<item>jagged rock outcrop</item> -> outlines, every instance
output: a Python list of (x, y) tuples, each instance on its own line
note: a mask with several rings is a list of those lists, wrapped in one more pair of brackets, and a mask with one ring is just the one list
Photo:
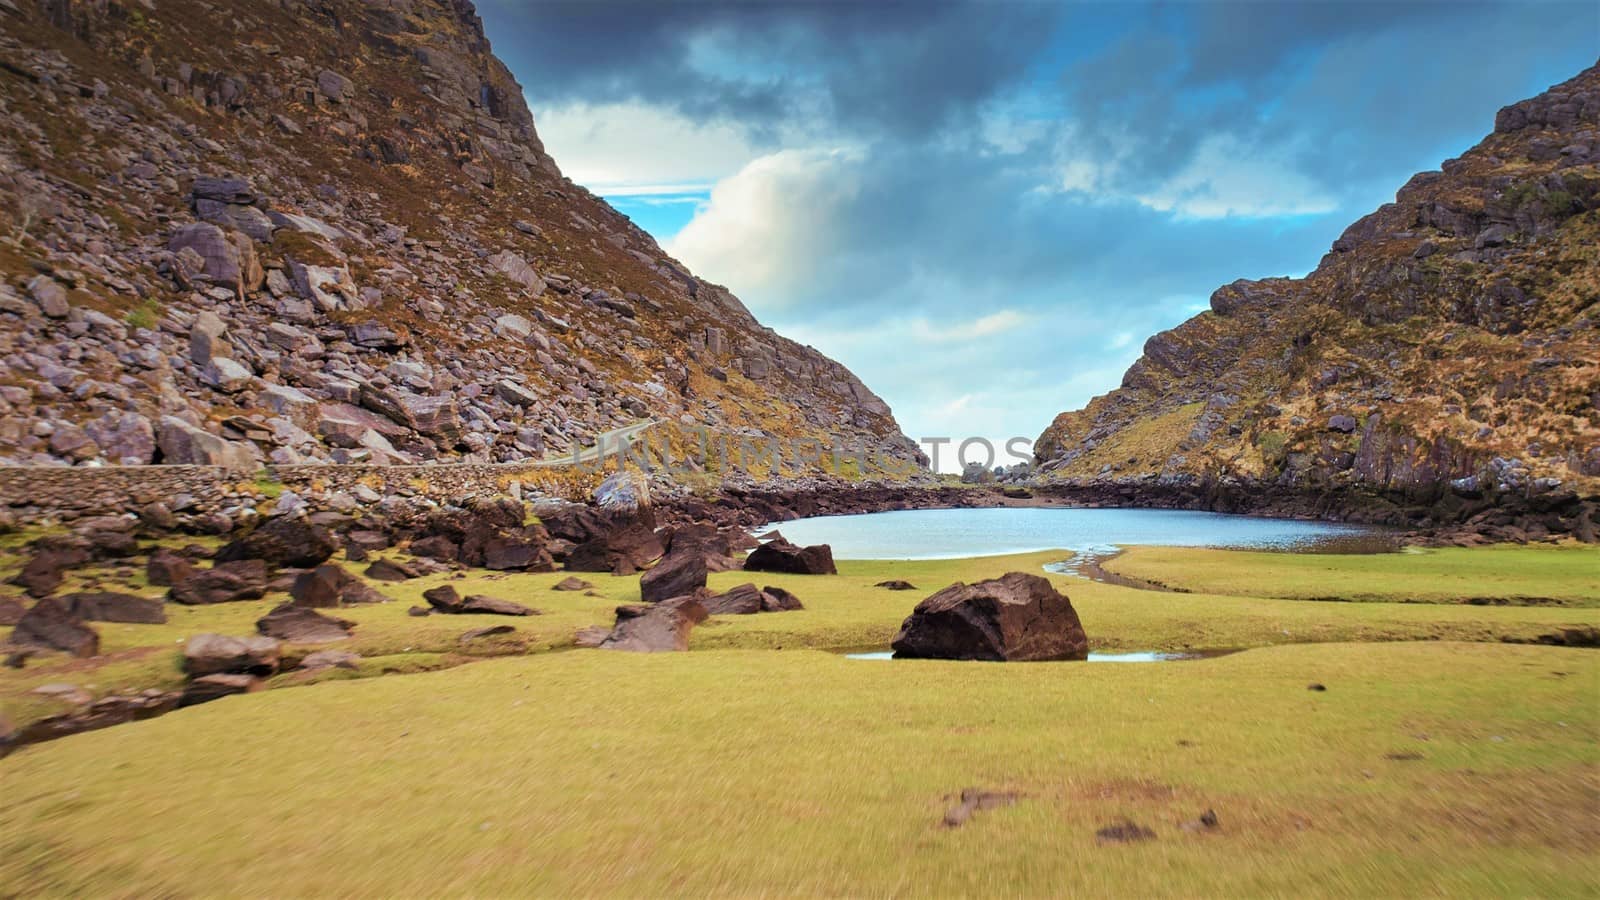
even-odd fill
[(1600, 66), (1540, 95), (1500, 110), (1493, 133), (1466, 154), (1409, 180), (1391, 203), (1352, 224), (1308, 277), (1236, 281), (1214, 292), (1210, 310), (1149, 340), (1119, 388), (1057, 418), (1036, 444), (1037, 463), (1049, 478), (1080, 481), (1245, 483), (1313, 491), (1352, 488), (1406, 495), (1480, 498), (1486, 493), (1600, 495), (1600, 261), (1593, 252), (1600, 235)]
[(266, 462), (490, 462), (561, 454), (600, 432), (646, 418), (783, 438), (841, 438), (916, 460), (887, 407), (840, 364), (762, 327), (729, 291), (696, 278), (621, 214), (563, 176), (540, 142), (520, 87), (490, 49), (479, 18), (467, 0), (297, 0), (187, 4), (53, 0), (0, 7), (0, 201), (12, 230), (0, 239), (0, 463), (202, 463), (251, 470)]

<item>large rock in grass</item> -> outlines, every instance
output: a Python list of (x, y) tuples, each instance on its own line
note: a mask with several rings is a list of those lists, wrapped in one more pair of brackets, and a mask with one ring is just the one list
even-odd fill
[(615, 575), (631, 575), (661, 556), (664, 551), (663, 543), (646, 520), (624, 520), (607, 532), (596, 536), (574, 546), (567, 554), (565, 566), (568, 571), (599, 572), (610, 572)]
[(1041, 576), (1017, 572), (969, 585), (959, 582), (938, 592), (918, 604), (892, 643), (895, 657), (970, 660), (1015, 661), (1085, 660), (1089, 652), (1088, 640), (1070, 600)]
[(228, 696), (259, 691), (263, 685), (262, 679), (254, 675), (220, 673), (194, 679), (186, 685), (178, 701), (178, 707), (187, 707), (209, 702)]
[(311, 609), (298, 606), (291, 602), (279, 605), (256, 623), (257, 631), (264, 636), (293, 643), (325, 643), (343, 640), (349, 637), (355, 623), (321, 614)]
[(185, 605), (203, 605), (259, 599), (266, 593), (268, 582), (266, 563), (262, 560), (250, 559), (215, 564), (211, 569), (199, 571), (169, 589), (168, 600)]
[(170, 587), (185, 581), (195, 573), (195, 566), (188, 558), (169, 548), (157, 548), (149, 557), (146, 567), (146, 580), (149, 585)]
[(164, 624), (167, 620), (162, 601), (119, 592), (82, 592), (65, 595), (60, 598), (72, 614), (84, 620), (118, 623), (139, 624)]
[(225, 673), (265, 676), (276, 672), (280, 661), (280, 642), (274, 638), (257, 636), (233, 637), (212, 633), (205, 633), (189, 637), (184, 650), (183, 671), (192, 678)]
[(722, 594), (702, 598), (702, 604), (710, 615), (739, 615), (804, 609), (798, 598), (784, 589), (770, 586), (759, 589), (752, 582), (732, 587)]
[(619, 606), (616, 611), (617, 621), (611, 632), (596, 644), (599, 648), (635, 652), (656, 652), (687, 651), (689, 644), (689, 635), (695, 625), (705, 620), (707, 613), (700, 600), (694, 597), (679, 597), (656, 604)]
[(268, 520), (250, 533), (224, 546), (215, 557), (217, 562), (251, 559), (260, 559), (275, 567), (309, 568), (320, 565), (333, 555), (336, 549), (334, 538), (328, 530), (302, 516), (278, 516)]
[(289, 590), (295, 606), (309, 608), (331, 608), (340, 606), (387, 602), (389, 598), (337, 565), (325, 564), (297, 576)]
[(93, 657), (99, 651), (99, 634), (72, 613), (65, 602), (58, 598), (46, 598), (39, 601), (19, 619), (9, 639), (9, 643), (20, 646), (42, 648), (61, 651), (76, 657)]
[(481, 595), (469, 595), (464, 598), (451, 585), (442, 585), (423, 592), (423, 596), (435, 612), (447, 614), (478, 614), (520, 616), (537, 615), (538, 611), (514, 602)]
[(705, 587), (707, 583), (707, 569), (704, 559), (696, 553), (667, 554), (657, 565), (641, 575), (640, 586), (642, 599), (649, 604), (679, 596), (690, 595)]
[(69, 536), (60, 536), (54, 539), (37, 541), (33, 546), (33, 555), (11, 582), (24, 588), (29, 595), (38, 598), (50, 595), (62, 584), (66, 572), (86, 564), (92, 559), (93, 551), (88, 541)]
[(837, 574), (830, 545), (824, 544), (802, 547), (795, 545), (784, 539), (778, 538), (767, 542), (754, 550), (745, 561), (744, 570), (808, 575)]

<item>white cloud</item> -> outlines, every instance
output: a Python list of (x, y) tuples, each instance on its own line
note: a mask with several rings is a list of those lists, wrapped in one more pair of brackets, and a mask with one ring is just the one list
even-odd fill
[(1191, 218), (1210, 219), (1238, 216), (1271, 217), (1324, 214), (1338, 209), (1338, 201), (1318, 183), (1295, 169), (1285, 150), (1249, 147), (1228, 134), (1206, 138), (1187, 165), (1154, 190), (1137, 195), (1137, 201), (1150, 208)]
[(944, 343), (969, 340), (990, 336), (1014, 329), (1027, 321), (1027, 317), (1015, 310), (1008, 309), (967, 321), (940, 327), (934, 325), (925, 318), (919, 318), (912, 321), (910, 330), (915, 337), (925, 342)]
[(814, 273), (815, 261), (825, 258), (839, 211), (855, 197), (860, 187), (856, 154), (842, 150), (786, 150), (755, 159), (713, 188), (709, 199), (683, 229), (668, 242), (667, 250), (699, 274), (728, 286), (760, 307), (781, 308)]
[(703, 189), (727, 173), (738, 169), (761, 153), (750, 142), (744, 129), (725, 122), (698, 123), (665, 108), (634, 102), (599, 104), (575, 103), (536, 111), (537, 129), (546, 147), (570, 178), (599, 194), (618, 196), (630, 193), (686, 193)]

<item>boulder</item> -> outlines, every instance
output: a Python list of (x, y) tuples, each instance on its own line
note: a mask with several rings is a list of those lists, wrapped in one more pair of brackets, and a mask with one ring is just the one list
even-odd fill
[(599, 648), (635, 652), (654, 652), (687, 651), (689, 644), (689, 635), (695, 625), (703, 621), (708, 615), (700, 600), (693, 597), (679, 597), (657, 604), (620, 606), (616, 609), (617, 621), (611, 632), (596, 644)]
[(220, 562), (248, 559), (259, 559), (274, 567), (310, 568), (320, 565), (334, 554), (336, 545), (333, 535), (325, 528), (312, 522), (304, 516), (281, 515), (268, 519), (250, 533), (227, 544), (217, 553), (216, 560)]
[(461, 421), (455, 399), (450, 396), (420, 396), (396, 389), (385, 390), (368, 384), (360, 388), (360, 399), (363, 406), (388, 418), (392, 421), (423, 434), (435, 437), (448, 444), (453, 444), (461, 434)]
[(99, 652), (99, 634), (74, 615), (62, 598), (46, 598), (38, 601), (20, 617), (8, 640), (11, 645), (42, 648), (61, 651), (76, 657), (93, 657)]
[(804, 608), (798, 599), (791, 593), (780, 588), (770, 587), (759, 589), (751, 582), (733, 587), (719, 595), (704, 597), (700, 600), (709, 615), (739, 615), (796, 610)]
[(256, 622), (257, 631), (265, 636), (292, 643), (327, 643), (347, 639), (355, 624), (347, 620), (326, 616), (308, 608), (291, 603), (280, 604)]
[(664, 548), (660, 539), (644, 521), (636, 519), (625, 519), (622, 523), (608, 532), (576, 545), (568, 552), (565, 565), (568, 570), (590, 572), (610, 572), (616, 575), (630, 575), (663, 554)]
[(398, 583), (431, 574), (435, 574), (446, 569), (442, 565), (425, 559), (415, 559), (407, 561), (397, 561), (381, 559), (374, 561), (364, 572), (365, 577), (373, 580), (391, 583)]
[(567, 592), (570, 591), (580, 591), (587, 590), (593, 587), (591, 583), (578, 578), (574, 576), (568, 576), (552, 586), (551, 590)]
[(60, 598), (72, 615), (87, 621), (94, 621), (135, 624), (164, 624), (167, 620), (162, 601), (119, 592), (82, 592), (64, 595)]
[(747, 558), (744, 565), (745, 571), (760, 571), (807, 575), (838, 574), (832, 557), (831, 546), (824, 544), (800, 547), (782, 539), (775, 539), (756, 548)]
[(183, 671), (192, 678), (224, 673), (266, 676), (277, 671), (280, 660), (280, 641), (262, 636), (233, 637), (212, 633), (202, 633), (189, 638), (184, 647)]
[(30, 298), (43, 314), (49, 318), (60, 319), (66, 318), (70, 312), (70, 308), (67, 291), (60, 283), (48, 275), (40, 274), (31, 279), (27, 285)]
[(1083, 660), (1088, 656), (1088, 640), (1069, 599), (1043, 577), (1015, 571), (999, 578), (969, 585), (959, 582), (930, 596), (917, 605), (892, 643), (895, 657), (1003, 661)]
[(423, 596), (435, 612), (447, 614), (483, 614), (520, 616), (535, 615), (539, 612), (517, 603), (481, 595), (470, 595), (464, 598), (451, 585), (443, 585), (424, 591)]
[(146, 582), (153, 586), (162, 586), (169, 587), (188, 579), (196, 571), (192, 562), (182, 555), (168, 548), (159, 548), (151, 554), (146, 566)]
[(916, 586), (904, 580), (889, 580), (878, 582), (874, 586), (893, 591), (898, 591), (917, 590)]
[(357, 670), (362, 657), (354, 652), (335, 650), (320, 650), (307, 655), (302, 659), (299, 665), (298, 669), (311, 671), (329, 668), (338, 668), (350, 670)]
[(487, 262), (513, 282), (522, 286), (534, 297), (541, 295), (546, 289), (546, 283), (532, 267), (520, 256), (508, 249), (488, 257)]
[(15, 626), (27, 609), (20, 600), (12, 597), (0, 597), (0, 626)]
[(458, 642), (465, 643), (485, 638), (505, 635), (514, 633), (516, 629), (509, 625), (495, 625), (470, 630), (463, 633), (458, 637)]
[(679, 596), (690, 595), (705, 587), (707, 582), (707, 568), (702, 557), (693, 553), (669, 554), (653, 567), (644, 573), (640, 581), (641, 598), (649, 604)]
[(186, 605), (201, 605), (259, 599), (266, 593), (268, 581), (267, 565), (261, 560), (237, 560), (218, 564), (209, 569), (196, 571), (192, 576), (172, 586), (167, 594), (170, 601)]
[(30, 597), (41, 598), (53, 593), (61, 584), (67, 571), (87, 564), (92, 559), (87, 542), (67, 542), (63, 541), (36, 546), (33, 554), (18, 574), (11, 579), (11, 583), (23, 587)]
[(192, 706), (214, 701), (230, 695), (249, 693), (261, 689), (263, 683), (260, 678), (245, 674), (216, 674), (197, 678), (186, 684), (177, 704), (180, 708)]
[(341, 606), (388, 602), (388, 598), (336, 564), (325, 564), (297, 575), (289, 591), (294, 605), (306, 608), (332, 608)]
[(166, 416), (161, 419), (157, 439), (157, 446), (162, 456), (161, 462), (168, 464), (185, 464), (215, 466), (247, 470), (256, 467), (256, 458), (249, 446), (228, 441), (174, 416)]

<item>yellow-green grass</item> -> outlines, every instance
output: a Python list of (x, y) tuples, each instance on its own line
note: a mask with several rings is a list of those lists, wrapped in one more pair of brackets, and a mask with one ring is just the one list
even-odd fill
[[(1072, 598), (1096, 651), (1227, 649), (1307, 642), (1431, 640), (1482, 641), (1530, 641), (1564, 627), (1600, 624), (1600, 611), (1555, 607), (1483, 607), (1394, 603), (1326, 604), (1253, 597), (1150, 592), (1049, 575)], [(498, 574), (478, 570), (464, 577), (442, 574), (398, 584), (372, 583), (395, 602), (326, 611), (357, 623), (352, 639), (328, 646), (362, 655), (358, 671), (328, 670), (310, 680), (343, 679), (446, 667), (479, 658), (569, 648), (579, 628), (611, 624), (615, 605), (638, 601), (638, 578), (581, 573), (598, 596), (549, 589), (570, 573)], [(1068, 556), (1062, 551), (1005, 556), (926, 561), (845, 561), (838, 576), (798, 576), (734, 571), (712, 574), (709, 586), (718, 591), (743, 582), (786, 587), (800, 597), (807, 609), (789, 613), (715, 617), (693, 631), (694, 649), (884, 649), (919, 599), (956, 581), (975, 581), (1012, 571), (1043, 572), (1043, 566)], [(32, 692), (45, 684), (73, 684), (98, 697), (147, 688), (175, 689), (181, 686), (180, 651), (186, 638), (197, 633), (253, 634), (256, 620), (287, 596), (273, 593), (263, 600), (192, 607), (168, 603), (166, 625), (97, 624), (103, 655), (87, 661), (49, 655), (20, 670), (0, 669), (0, 712), (16, 726), (72, 709), (66, 701)], [(426, 606), (422, 592), (449, 583), (463, 594), (484, 593), (536, 607), (544, 615), (513, 618), (486, 616), (409, 616), (409, 606)], [(509, 637), (462, 644), (462, 632), (492, 624), (510, 624), (518, 631)], [(917, 591), (891, 591), (873, 586), (887, 579), (905, 579), (918, 586)], [(163, 589), (142, 587), (141, 574), (118, 587), (157, 597)], [(302, 684), (303, 673), (274, 678), (273, 687)], [(291, 656), (317, 648), (291, 648)]]
[[(1600, 654), (1567, 648), (1415, 643), (1308, 645), (1259, 649), (1216, 659), (1155, 665), (868, 662), (812, 651), (714, 651), (656, 655), (580, 652), (500, 659), (417, 676), (349, 681), (248, 695), (22, 750), (0, 763), (0, 893), (22, 895), (172, 896), (659, 895), (1594, 896), (1600, 889)], [(958, 830), (939, 826), (956, 793), (969, 786), (1022, 793), (1017, 805), (979, 813)], [(1126, 818), (1155, 831), (1153, 841), (1101, 845), (1095, 831)], [(1213, 830), (1183, 828), (1210, 808), (1221, 823)]]
[(1303, 599), (1448, 603), (1457, 602), (1600, 606), (1600, 547), (1571, 544), (1471, 548), (1411, 549), (1399, 554), (1349, 555), (1263, 552), (1183, 548), (1131, 547), (1104, 565), (1109, 571), (1180, 589), (1216, 594)]

